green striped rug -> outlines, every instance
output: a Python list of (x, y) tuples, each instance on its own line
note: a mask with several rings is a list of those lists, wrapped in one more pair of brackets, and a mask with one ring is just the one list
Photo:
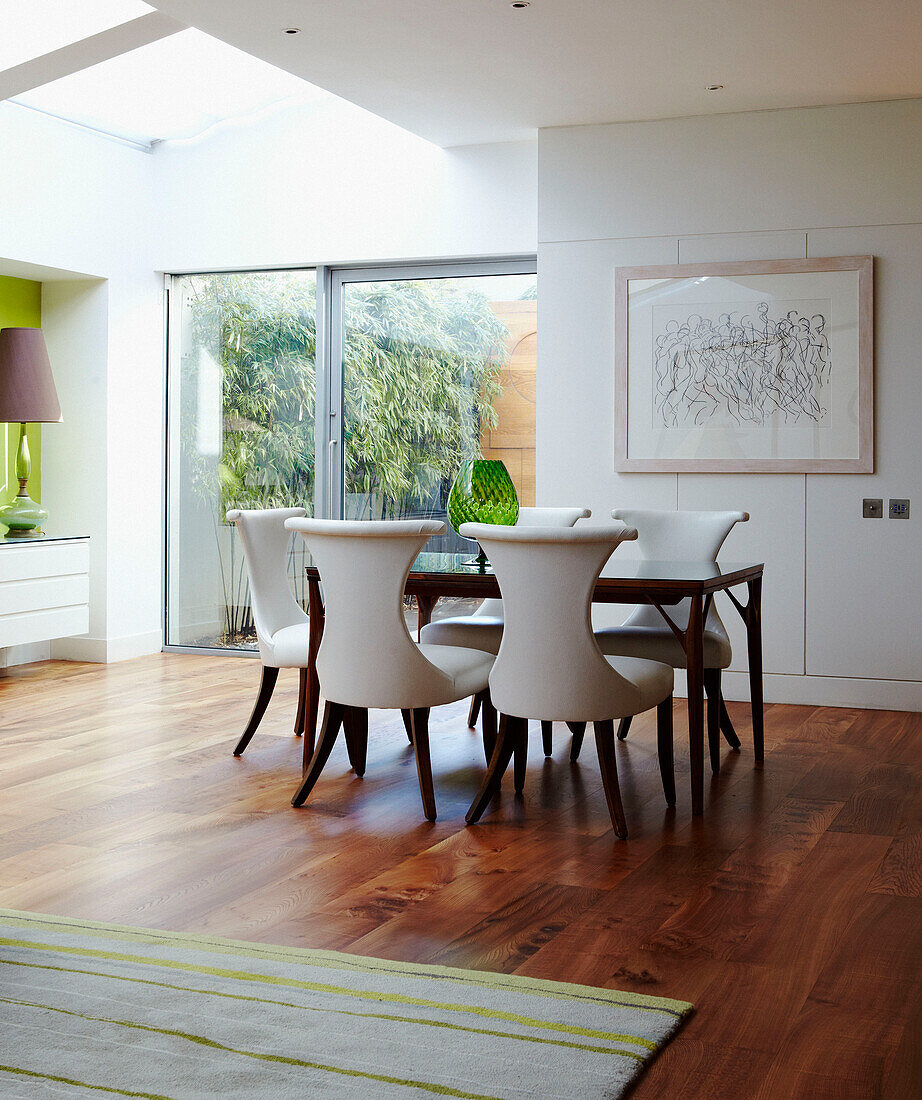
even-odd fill
[(692, 1009), (688, 1003), (599, 988), (192, 935), (185, 935), (0, 909), (0, 1094), (4, 1097), (72, 1097), (112, 1095), (177, 1100), (217, 1097), (284, 1098), (328, 1097), (385, 1100), (431, 1095), (486, 1100), (619, 1098)]

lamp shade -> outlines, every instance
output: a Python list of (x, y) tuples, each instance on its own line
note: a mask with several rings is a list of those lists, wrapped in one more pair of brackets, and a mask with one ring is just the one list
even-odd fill
[(42, 331), (36, 328), (21, 328), (11, 327), (0, 330), (0, 422), (14, 423), (57, 422), (63, 420)]

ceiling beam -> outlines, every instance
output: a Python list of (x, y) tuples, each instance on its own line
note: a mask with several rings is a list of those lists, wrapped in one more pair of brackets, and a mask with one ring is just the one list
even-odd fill
[(23, 93), (166, 37), (185, 29), (184, 25), (159, 12), (155, 11), (73, 43), (0, 72), (0, 100), (12, 98)]

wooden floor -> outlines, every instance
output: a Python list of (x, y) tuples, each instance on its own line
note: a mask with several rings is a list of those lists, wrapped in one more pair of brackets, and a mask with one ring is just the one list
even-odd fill
[(230, 755), (256, 692), (259, 663), (241, 659), (164, 655), (108, 666), (48, 663), (0, 673), (0, 906), (126, 923), (584, 982), (692, 1000), (698, 1012), (635, 1089), (635, 1098), (910, 1098), (922, 1093), (922, 714), (786, 706), (766, 708), (766, 768), (753, 771), (746, 706), (730, 704), (745, 752), (724, 752), (722, 773), (710, 786), (703, 820), (690, 820), (683, 703), (676, 708), (678, 807), (666, 812), (657, 771), (652, 716), (637, 720), (617, 754), (631, 838), (619, 843), (611, 831), (590, 738), (577, 766), (567, 760), (568, 733), (555, 725), (555, 757), (545, 762), (535, 725), (524, 801), (515, 801), (508, 786), (480, 826), (465, 828), (463, 815), (484, 765), (463, 704), (432, 713), (432, 753), (440, 820), (430, 826), (422, 817), (413, 761), (398, 714), (373, 714), (366, 779), (352, 777), (340, 742), (308, 805), (296, 812), (288, 804), (299, 774), (300, 743), (291, 736), (298, 676), (284, 671), (264, 724), (241, 760)]

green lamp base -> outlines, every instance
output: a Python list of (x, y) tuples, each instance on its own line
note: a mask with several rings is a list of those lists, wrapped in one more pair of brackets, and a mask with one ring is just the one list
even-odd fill
[(29, 497), (24, 481), (20, 479), (20, 491), (11, 503), (0, 509), (0, 523), (8, 527), (7, 538), (21, 538), (34, 537), (41, 534), (41, 524), (48, 519), (48, 512), (37, 504)]
[(19, 483), (19, 492), (11, 503), (0, 509), (0, 522), (8, 527), (7, 538), (26, 538), (41, 535), (41, 525), (48, 517), (48, 512), (30, 498), (27, 489), (27, 485), (31, 472), (31, 462), (25, 424), (21, 422), (19, 444), (17, 453), (15, 475)]

